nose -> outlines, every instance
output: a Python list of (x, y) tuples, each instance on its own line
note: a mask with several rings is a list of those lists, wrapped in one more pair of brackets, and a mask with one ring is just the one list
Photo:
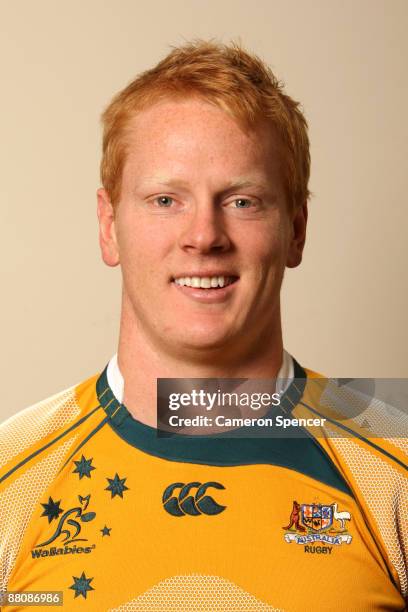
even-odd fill
[(179, 245), (183, 250), (192, 252), (207, 253), (222, 252), (227, 251), (230, 247), (230, 241), (224, 223), (222, 210), (216, 207), (211, 201), (200, 203), (195, 207), (184, 228), (179, 237)]

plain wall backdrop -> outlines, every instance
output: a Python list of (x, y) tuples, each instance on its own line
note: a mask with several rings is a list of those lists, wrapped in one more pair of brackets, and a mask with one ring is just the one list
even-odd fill
[(215, 38), (228, 43), (232, 38), (262, 57), (286, 85), (287, 92), (302, 103), (310, 128), (312, 166), (309, 229), (303, 265), (286, 273), (283, 292), (284, 345), (304, 365), (330, 376), (408, 377), (407, 287), (408, 233), (407, 215), (408, 103), (408, 3), (404, 0), (206, 0), (120, 0), (31, 0), (0, 1), (1, 134), (0, 169), (2, 293), (1, 306), (1, 353), (2, 393), (0, 420), (101, 370), (117, 348), (121, 271), (105, 267), (100, 259), (97, 238), (95, 190), (99, 186), (100, 134), (99, 115), (112, 96), (139, 72), (152, 66), (174, 46), (192, 38)]

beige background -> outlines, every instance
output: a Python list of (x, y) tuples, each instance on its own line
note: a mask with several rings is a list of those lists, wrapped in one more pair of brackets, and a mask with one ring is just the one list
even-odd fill
[(102, 369), (116, 349), (120, 296), (120, 271), (105, 268), (99, 259), (95, 207), (100, 144), (99, 115), (111, 96), (141, 70), (155, 64), (172, 45), (194, 37), (240, 38), (246, 47), (260, 54), (286, 83), (288, 93), (302, 101), (310, 126), (313, 165), (311, 185), (310, 224), (304, 262), (301, 268), (287, 273), (283, 295), (285, 345), (302, 364), (332, 376), (408, 376), (407, 323), (407, 142), (408, 3), (404, 0), (286, 0), (148, 1), (122, 0), (16, 1), (0, 0), (1, 147), (0, 158), (2, 297), (1, 303), (2, 339), (2, 393), (0, 420), (28, 405), (80, 381)]

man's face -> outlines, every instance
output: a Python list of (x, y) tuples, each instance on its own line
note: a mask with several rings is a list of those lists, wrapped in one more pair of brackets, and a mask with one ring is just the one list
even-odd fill
[(306, 208), (291, 214), (285, 197), (279, 164), (279, 145), (271, 129), (265, 126), (245, 132), (233, 118), (219, 108), (198, 99), (191, 98), (181, 101), (169, 99), (135, 115), (129, 126), (127, 157), (123, 171), (121, 197), (114, 216), (104, 189), (99, 191), (99, 215), (101, 226), (101, 243), (104, 260), (108, 265), (121, 264), (123, 279), (123, 312), (127, 322), (142, 330), (150, 342), (172, 353), (213, 349), (233, 349), (239, 345), (255, 346), (280, 325), (279, 294), (285, 266), (295, 266), (300, 262), (306, 221)]

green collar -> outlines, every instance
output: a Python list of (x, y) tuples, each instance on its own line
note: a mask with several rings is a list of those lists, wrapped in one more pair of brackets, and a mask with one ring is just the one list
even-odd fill
[[(329, 457), (315, 439), (307, 435), (301, 438), (259, 437), (245, 437), (245, 428), (234, 430), (226, 437), (226, 433), (203, 436), (175, 434), (170, 437), (158, 437), (157, 430), (138, 421), (130, 414), (125, 405), (118, 402), (109, 386), (107, 378), (107, 367), (96, 382), (96, 390), (99, 401), (109, 418), (108, 422), (117, 435), (130, 445), (146, 453), (171, 461), (193, 463), (217, 466), (231, 466), (261, 464), (270, 464), (294, 470), (318, 480), (346, 493), (351, 494), (348, 486)], [(306, 382), (306, 372), (294, 359), (294, 379), (282, 398), (280, 408), (286, 416), (302, 398)], [(276, 416), (276, 408), (272, 408), (271, 413), (264, 416)]]

